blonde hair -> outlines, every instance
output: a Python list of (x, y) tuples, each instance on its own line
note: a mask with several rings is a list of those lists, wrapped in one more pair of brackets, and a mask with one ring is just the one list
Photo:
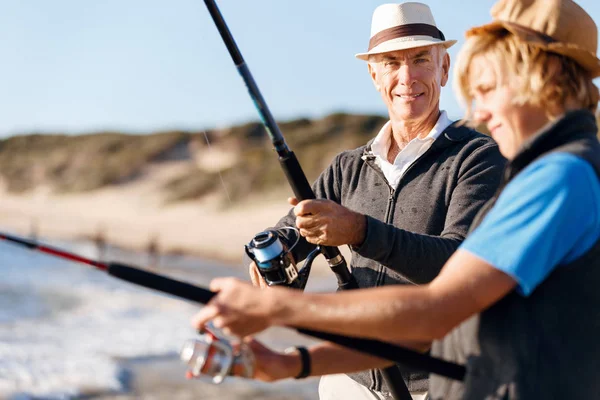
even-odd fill
[(468, 38), (458, 55), (454, 75), (454, 87), (460, 100), (464, 102), (467, 109), (465, 119), (472, 119), (473, 109), (473, 96), (469, 69), (472, 62), (476, 57), (485, 57), (496, 71), (497, 85), (508, 84), (519, 94), (514, 98), (514, 104), (520, 105), (529, 104), (546, 109), (550, 119), (555, 118), (570, 105), (595, 112), (598, 104), (599, 96), (598, 88), (594, 84), (590, 75), (573, 60), (564, 56), (548, 52), (519, 38), (510, 32), (504, 30), (498, 32), (475, 35)]

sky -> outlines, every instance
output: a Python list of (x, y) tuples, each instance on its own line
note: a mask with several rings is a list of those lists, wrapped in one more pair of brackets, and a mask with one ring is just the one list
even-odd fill
[[(174, 129), (197, 130), (226, 126), (259, 119), (255, 109), (203, 2), (199, 0), (0, 0), (0, 136), (38, 132), (79, 133), (114, 130), (136, 133), (147, 133)], [(336, 111), (385, 114), (386, 110), (368, 75), (365, 62), (355, 59), (354, 54), (365, 51), (369, 40), (372, 11), (383, 1), (363, 0), (222, 0), (217, 2), (263, 95), (276, 119), (285, 120), (301, 117), (320, 117)], [(452, 59), (462, 44), (465, 29), (490, 21), (489, 11), (494, 0), (428, 0), (437, 24), (447, 38), (460, 40), (449, 52)], [(454, 119), (463, 115), (449, 84), (442, 92), (441, 105)], [(578, 0), (579, 4), (600, 24), (600, 0)]]

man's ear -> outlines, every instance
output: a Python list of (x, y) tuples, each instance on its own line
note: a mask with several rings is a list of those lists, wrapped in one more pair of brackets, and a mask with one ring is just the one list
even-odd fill
[(377, 80), (377, 72), (375, 67), (369, 62), (367, 64), (370, 76), (371, 76), (373, 84), (378, 92), (380, 91), (380, 87)]
[(444, 56), (442, 63), (442, 73), (441, 86), (444, 87), (447, 83), (449, 78), (450, 62), (450, 57), (448, 53), (447, 52)]

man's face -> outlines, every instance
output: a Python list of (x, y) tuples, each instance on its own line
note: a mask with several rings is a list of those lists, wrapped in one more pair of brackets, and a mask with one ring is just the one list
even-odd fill
[(418, 48), (395, 51), (374, 56), (369, 63), (369, 71), (376, 88), (380, 93), (388, 109), (391, 118), (417, 122), (426, 119), (439, 111), (439, 101), (441, 88), (447, 84), (450, 62), (449, 56), (443, 52), (443, 58), (441, 46), (430, 46)]

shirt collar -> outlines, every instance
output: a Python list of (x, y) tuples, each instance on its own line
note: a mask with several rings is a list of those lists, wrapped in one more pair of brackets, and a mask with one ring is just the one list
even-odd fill
[[(374, 155), (387, 159), (387, 155), (390, 146), (391, 130), (391, 121), (388, 121), (380, 130), (376, 137), (374, 139), (371, 145), (371, 150)], [(441, 110), (440, 115), (435, 125), (425, 138), (421, 139), (417, 138), (412, 140), (429, 141), (433, 141), (438, 138), (445, 129), (454, 122), (449, 119), (445, 110)]]

